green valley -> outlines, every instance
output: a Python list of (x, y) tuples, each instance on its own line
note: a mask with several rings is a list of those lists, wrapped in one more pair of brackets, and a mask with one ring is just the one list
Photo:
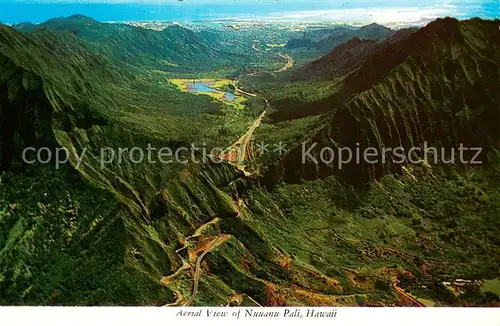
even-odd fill
[[(395, 30), (379, 25), (312, 28), (299, 35), (279, 26), (188, 28), (172, 24), (158, 30), (120, 23), (106, 23), (78, 15), (37, 24), (0, 25), (0, 305), (130, 306), (498, 306), (498, 283), (500, 260), (500, 136), (500, 47), (499, 20), (441, 18), (421, 27)], [(368, 149), (380, 154), (376, 162), (360, 154)], [(404, 158), (394, 148), (413, 149)], [(51, 153), (65, 154), (65, 163), (57, 160)]]

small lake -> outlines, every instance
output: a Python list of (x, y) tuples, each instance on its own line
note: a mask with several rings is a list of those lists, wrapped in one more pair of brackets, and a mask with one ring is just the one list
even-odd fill
[(215, 92), (216, 90), (212, 88), (209, 87), (209, 83), (207, 82), (189, 82), (191, 83), (186, 83), (185, 86), (187, 87), (188, 91), (195, 93), (200, 92)]
[[(209, 92), (207, 93), (221, 92), (223, 91), (221, 91), (211, 87), (212, 83), (210, 82), (204, 82), (198, 81), (200, 82), (191, 82), (185, 83), (185, 86), (189, 92), (194, 93)], [(224, 96), (226, 100), (232, 101), (235, 100), (236, 96), (232, 93), (228, 92), (224, 92)]]

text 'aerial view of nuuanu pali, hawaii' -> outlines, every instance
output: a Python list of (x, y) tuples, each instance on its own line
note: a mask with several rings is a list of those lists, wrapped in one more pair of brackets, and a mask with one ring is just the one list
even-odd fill
[(293, 306), (340, 307), (500, 307), (500, 8), (497, 0), (309, 1), (283, 0), (168, 0), (164, 1), (0, 0), (0, 306), (147, 306), (272, 307)]

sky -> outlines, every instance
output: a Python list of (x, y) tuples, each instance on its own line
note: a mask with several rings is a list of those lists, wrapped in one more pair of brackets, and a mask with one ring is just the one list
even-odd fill
[(0, 0), (0, 21), (10, 24), (25, 22), (39, 23), (54, 17), (64, 17), (76, 14), (83, 14), (100, 21), (155, 20), (184, 22), (199, 20), (230, 19), (249, 19), (293, 21), (331, 21), (345, 23), (370, 23), (374, 22), (391, 26), (404, 25), (421, 25), (435, 18), (449, 16), (460, 18), (480, 17), (485, 18), (500, 18), (499, 0), (404, 0), (400, 1), (378, 0), (312, 0), (308, 1), (300, 0), (186, 0), (182, 1), (174, 0), (9, 0)]
[(475, 0), (403, 0), (396, 1), (386, 0), (353, 0), (349, 1), (343, 0), (261, 0), (185, 0), (181, 1), (177, 0), (2, 0), (3, 3), (61, 3), (128, 3), (151, 4), (209, 4), (218, 4), (222, 3), (227, 4), (259, 4), (263, 3), (270, 4), (274, 4), (285, 3), (293, 5), (295, 3), (302, 3), (317, 4), (319, 3), (337, 5), (352, 5), (356, 6), (367, 5), (385, 5), (408, 6), (436, 5), (461, 4), (485, 2), (499, 2), (496, 0), (487, 0), (483, 1)]

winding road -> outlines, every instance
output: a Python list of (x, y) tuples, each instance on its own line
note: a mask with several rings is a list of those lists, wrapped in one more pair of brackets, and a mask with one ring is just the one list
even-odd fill
[(397, 292), (403, 296), (408, 299), (412, 302), (419, 307), (425, 307), (424, 305), (414, 298), (408, 294), (400, 287), (399, 286), (399, 280), (395, 282), (394, 281), (393, 286)]
[[(230, 157), (236, 156), (236, 163), (239, 165), (248, 158), (248, 148), (251, 142), (254, 131), (259, 127), (269, 107), (269, 103), (267, 99), (257, 94), (250, 93), (238, 88), (238, 81), (234, 80), (232, 83), (236, 92), (253, 97), (261, 97), (265, 102), (265, 108), (259, 116), (248, 129), (247, 132), (226, 150)], [(233, 236), (226, 234), (219, 234), (202, 253), (198, 257), (194, 266), (193, 281), (193, 287), (191, 297), (182, 306), (190, 306), (194, 301), (198, 292), (199, 282), (201, 275), (201, 265), (207, 254), (211, 252), (230, 239)], [(221, 219), (215, 218), (212, 220), (202, 225), (191, 235), (185, 238), (183, 247), (175, 251), (181, 260), (182, 264), (174, 273), (161, 279), (161, 283), (165, 286), (168, 286), (169, 282), (185, 270), (191, 269), (192, 265), (186, 261), (180, 254), (181, 251), (187, 249), (189, 240), (200, 237), (204, 229), (211, 225), (217, 224)], [(175, 302), (164, 305), (164, 307), (171, 306), (178, 306), (185, 298), (179, 290), (173, 290), (177, 298)], [(289, 55), (278, 54), (289, 61), (280, 71), (285, 71), (293, 66), (293, 60)], [(257, 305), (260, 305), (252, 299)], [(248, 173), (244, 171), (246, 175)]]
[[(266, 113), (269, 103), (267, 99), (263, 98), (266, 104), (266, 108), (254, 122), (250, 127), (246, 133), (227, 149), (231, 157), (235, 154), (237, 163), (241, 163), (247, 158), (248, 148), (255, 130), (261, 123)], [(182, 306), (189, 306), (195, 301), (199, 286), (199, 281), (201, 274), (201, 265), (207, 254), (211, 252), (230, 239), (232, 235), (220, 234), (210, 243), (209, 247), (202, 252), (198, 257), (194, 266), (193, 281), (193, 287), (191, 297)], [(182, 272), (191, 268), (193, 266), (185, 260), (180, 254), (181, 251), (188, 248), (188, 243), (191, 239), (201, 237), (204, 229), (211, 225), (217, 224), (220, 220), (219, 218), (214, 218), (214, 219), (202, 225), (191, 235), (185, 238), (183, 247), (175, 251), (183, 264), (172, 274), (161, 279), (161, 283), (168, 288), (169, 282), (178, 276)], [(164, 307), (171, 306), (177, 306), (185, 299), (181, 292), (177, 289), (173, 291), (177, 297), (175, 302), (164, 305)], [(259, 95), (246, 92), (238, 88), (236, 80), (233, 83), (235, 90), (248, 96), (257, 97)]]
[(285, 66), (280, 69), (274, 72), (282, 72), (287, 70), (293, 67), (294, 66), (294, 62), (293, 58), (289, 55), (281, 53), (278, 54), (278, 55), (283, 58), (287, 60), (287, 62)]
[[(232, 235), (224, 234), (220, 234), (211, 240), (207, 248), (198, 256), (194, 267), (193, 280), (193, 287), (190, 299), (185, 302), (182, 306), (190, 306), (196, 297), (198, 290), (201, 273), (201, 265), (207, 254), (211, 252), (230, 239)], [(161, 279), (161, 283), (168, 288), (170, 282), (185, 270), (192, 268), (192, 265), (185, 260), (180, 254), (180, 252), (188, 247), (188, 241), (194, 238), (199, 238), (206, 227), (219, 223), (220, 219), (216, 217), (210, 221), (201, 225), (193, 234), (185, 238), (184, 241), (185, 245), (181, 248), (175, 251), (181, 260), (182, 264), (174, 273)], [(171, 306), (178, 306), (185, 298), (179, 290), (173, 290), (177, 297), (175, 302), (164, 305), (164, 307)]]
[(183, 306), (190, 306), (193, 302), (196, 297), (198, 291), (199, 285), (199, 281), (201, 274), (201, 264), (206, 255), (231, 238), (231, 236), (227, 235), (219, 235), (203, 253), (197, 259), (194, 273), (193, 278), (193, 287), (192, 294), (190, 298)]
[(253, 97), (257, 97), (259, 95), (251, 93), (250, 93), (243, 90), (239, 88), (238, 89), (238, 84), (237, 82), (233, 82), (232, 84), (235, 89), (235, 91), (236, 91), (242, 94)]
[(252, 138), (254, 132), (260, 125), (267, 111), (268, 103), (266, 99), (266, 108), (254, 122), (250, 127), (247, 132), (228, 148), (226, 152), (230, 152), (229, 157), (236, 155), (236, 163), (240, 165), (248, 158), (248, 148)]
[[(249, 152), (248, 148), (252, 137), (254, 132), (260, 125), (266, 113), (269, 108), (269, 101), (265, 98), (258, 94), (250, 93), (243, 90), (238, 87), (238, 80), (236, 79), (231, 83), (235, 90), (236, 91), (242, 94), (253, 97), (261, 97), (265, 102), (265, 109), (250, 127), (247, 132), (226, 150), (228, 154), (227, 157), (232, 161), (240, 165), (248, 158), (248, 154)], [(281, 53), (277, 54), (288, 61), (285, 66), (274, 72), (282, 72), (288, 70), (294, 66), (294, 59), (289, 55)]]

